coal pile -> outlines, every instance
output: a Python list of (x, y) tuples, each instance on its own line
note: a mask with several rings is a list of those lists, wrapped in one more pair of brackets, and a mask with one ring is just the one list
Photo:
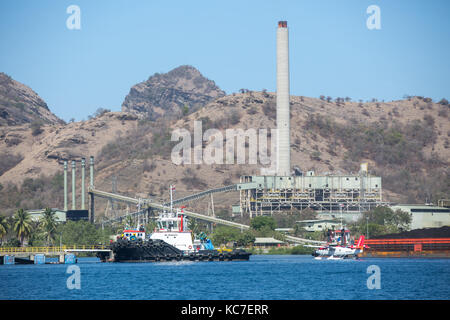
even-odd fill
[(429, 238), (450, 238), (450, 227), (448, 226), (437, 228), (431, 228), (417, 229), (405, 232), (370, 237), (370, 239), (399, 239), (414, 238), (418, 239)]

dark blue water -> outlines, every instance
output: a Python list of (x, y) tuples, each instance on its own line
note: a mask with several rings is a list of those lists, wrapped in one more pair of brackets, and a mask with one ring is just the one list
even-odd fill
[[(450, 299), (450, 259), (373, 259), (326, 261), (315, 260), (310, 256), (281, 256), (255, 255), (247, 262), (188, 262), (166, 263), (99, 263), (95, 258), (79, 258), (80, 278), (81, 289), (67, 289), (67, 279), (72, 275), (65, 273), (69, 265), (0, 265), (0, 299), (158, 299), (162, 300), (181, 299), (217, 299), (221, 300), (264, 299), (270, 300), (313, 299)], [(367, 284), (368, 275), (367, 268), (371, 265), (377, 265), (380, 269), (380, 289), (368, 289)]]

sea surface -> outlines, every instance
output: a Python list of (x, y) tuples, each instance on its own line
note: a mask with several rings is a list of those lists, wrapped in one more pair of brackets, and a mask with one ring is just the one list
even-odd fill
[[(70, 270), (70, 265), (57, 264), (35, 265), (0, 265), (0, 299), (28, 300), (41, 299), (78, 299), (87, 300), (106, 299), (193, 300), (199, 299), (204, 300), (214, 299), (221, 300), (283, 300), (322, 299), (366, 300), (379, 299), (450, 299), (450, 259), (418, 259), (392, 258), (384, 259), (368, 258), (357, 260), (315, 260), (312, 256), (296, 255), (252, 255), (250, 261), (222, 262), (118, 263), (101, 263), (95, 258), (80, 258), (75, 266), (79, 267), (79, 282), (73, 281), (77, 273)], [(380, 273), (372, 274), (370, 266), (374, 266)], [(368, 283), (373, 287), (377, 282), (380, 288), (369, 289)], [(374, 281), (373, 276), (379, 276), (379, 282)], [(79, 283), (79, 290), (74, 284)]]

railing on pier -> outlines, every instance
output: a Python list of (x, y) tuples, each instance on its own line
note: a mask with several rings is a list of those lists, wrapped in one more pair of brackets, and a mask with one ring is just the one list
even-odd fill
[(37, 247), (0, 247), (0, 253), (44, 253), (59, 252), (75, 250), (107, 250), (106, 246), (102, 245), (81, 245), (67, 246), (59, 246)]

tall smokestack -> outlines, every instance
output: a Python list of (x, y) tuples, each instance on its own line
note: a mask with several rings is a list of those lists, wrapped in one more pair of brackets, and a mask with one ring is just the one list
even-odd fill
[(81, 193), (81, 210), (85, 210), (85, 158), (82, 158), (81, 162), (82, 172), (82, 176)]
[(290, 163), (290, 103), (289, 80), (289, 46), (287, 21), (278, 21), (277, 38), (277, 96), (276, 100), (277, 108), (276, 107), (277, 115), (277, 176), (291, 176)]
[(75, 201), (76, 197), (75, 188), (75, 170), (76, 166), (75, 164), (75, 160), (72, 160), (72, 210), (76, 210), (76, 205)]
[(90, 187), (93, 188), (94, 186), (94, 157), (92, 156), (90, 156)]
[[(89, 221), (94, 224), (95, 216), (94, 195), (91, 191), (90, 193), (90, 202)], [(94, 188), (94, 157), (92, 156), (90, 156), (90, 184), (89, 188), (92, 189)]]
[(67, 177), (68, 163), (66, 159), (64, 162), (64, 211), (67, 211), (68, 209), (68, 192)]

